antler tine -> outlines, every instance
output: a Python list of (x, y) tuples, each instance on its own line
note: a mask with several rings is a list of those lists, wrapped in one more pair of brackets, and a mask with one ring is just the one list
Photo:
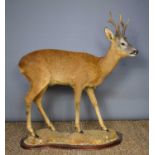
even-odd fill
[(120, 23), (122, 27), (122, 35), (125, 35), (126, 29), (129, 22), (129, 18), (126, 23), (123, 22), (123, 18), (121, 14), (120, 16)]
[(120, 25), (118, 24), (116, 24), (116, 36), (119, 36), (120, 34)]
[(116, 30), (116, 24), (113, 19), (111, 11), (109, 11), (109, 17), (108, 22), (112, 24), (115, 28)]
[(120, 35), (120, 28), (119, 24), (117, 24), (115, 23), (113, 18), (112, 15), (111, 11), (109, 11), (109, 18), (108, 22), (112, 24), (114, 26), (116, 35)]
[(123, 18), (121, 14), (120, 15), (120, 23), (122, 27), (122, 35), (126, 34), (125, 33), (126, 27), (123, 21)]
[(126, 23), (125, 22), (124, 30), (124, 34), (125, 34), (127, 26), (129, 22), (129, 17)]

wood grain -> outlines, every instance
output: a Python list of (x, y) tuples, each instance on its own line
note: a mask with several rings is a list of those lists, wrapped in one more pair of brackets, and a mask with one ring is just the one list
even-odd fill
[[(20, 141), (22, 137), (26, 135), (26, 131), (25, 124), (24, 122), (6, 122), (6, 155), (51, 155), (100, 155), (104, 154), (105, 155), (140, 155), (148, 155), (149, 149), (149, 124), (147, 120), (143, 120), (141, 121), (106, 121), (107, 126), (116, 130), (122, 133), (123, 135), (123, 140), (121, 144), (113, 147), (107, 148), (100, 150), (84, 150), (66, 149), (47, 148), (41, 149), (37, 148), (32, 150), (26, 150), (21, 148), (20, 145)], [(59, 131), (73, 131), (74, 129), (74, 122), (54, 122), (54, 124)], [(85, 129), (98, 129), (100, 128), (97, 121), (82, 121), (81, 126)], [(37, 129), (44, 127), (45, 127), (44, 123), (39, 122), (35, 122), (34, 124), (34, 128)]]

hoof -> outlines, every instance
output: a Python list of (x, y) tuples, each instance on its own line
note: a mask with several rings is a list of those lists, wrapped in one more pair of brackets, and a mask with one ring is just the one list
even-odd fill
[(35, 132), (29, 132), (29, 134), (27, 135), (34, 137), (36, 137), (37, 133), (36, 135)]
[(103, 129), (104, 131), (109, 132), (109, 129), (105, 128), (107, 129)]
[(79, 133), (84, 134), (84, 131), (82, 130), (81, 129)]
[(47, 127), (52, 131), (56, 131), (56, 129), (52, 127)]
[(79, 129), (76, 127), (75, 128), (76, 132), (83, 134), (84, 133), (83, 130)]
[(39, 137), (35, 132), (35, 138), (39, 138)]
[(102, 130), (108, 132), (109, 130), (110, 129), (101, 127)]

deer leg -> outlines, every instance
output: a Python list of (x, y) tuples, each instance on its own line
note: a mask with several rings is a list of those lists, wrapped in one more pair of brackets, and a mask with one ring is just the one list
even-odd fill
[(30, 135), (34, 136), (35, 138), (36, 135), (32, 127), (31, 120), (31, 104), (32, 100), (29, 100), (27, 96), (25, 99), (26, 103), (26, 125), (28, 132), (29, 130)]
[(102, 119), (100, 111), (98, 105), (94, 92), (95, 91), (91, 88), (87, 88), (86, 91), (94, 108), (97, 116), (98, 118), (99, 123), (102, 129), (106, 131), (108, 130), (104, 123), (103, 119)]
[(75, 127), (77, 131), (78, 132), (83, 133), (83, 132), (80, 127), (80, 104), (81, 94), (81, 90), (75, 89), (74, 88), (75, 98), (74, 96), (75, 108)]
[(43, 95), (45, 92), (47, 88), (47, 87), (42, 90), (44, 91), (41, 91), (41, 92), (35, 99), (36, 104), (38, 109), (43, 117), (47, 125), (51, 130), (55, 131), (55, 127), (54, 126), (49, 119), (47, 115), (42, 106), (42, 101)]
[(26, 125), (28, 132), (29, 130), (30, 135), (35, 137), (36, 135), (32, 127), (31, 118), (31, 109), (32, 103), (36, 95), (35, 91), (36, 93), (36, 91), (34, 87), (32, 87), (25, 98), (26, 106)]

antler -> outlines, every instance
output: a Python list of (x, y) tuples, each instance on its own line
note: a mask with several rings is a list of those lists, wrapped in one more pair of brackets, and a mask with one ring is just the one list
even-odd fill
[[(125, 35), (126, 29), (129, 22), (129, 18), (128, 20), (125, 24), (123, 21), (123, 18), (121, 14), (119, 20), (120, 20), (118, 24), (115, 23), (113, 19), (111, 11), (109, 13), (109, 17), (108, 22), (110, 23), (114, 26), (115, 30), (115, 34), (116, 36)], [(122, 32), (120, 32), (120, 24), (122, 27)]]
[(123, 22), (123, 18), (121, 14), (120, 16), (120, 23), (122, 27), (122, 35), (125, 35), (126, 29), (129, 22), (129, 18), (126, 23)]
[(111, 11), (109, 13), (109, 17), (108, 22), (111, 23), (116, 29), (116, 24), (113, 19)]
[(120, 25), (115, 23), (115, 21), (113, 19), (111, 11), (109, 13), (109, 17), (108, 22), (112, 24), (114, 26), (115, 30), (115, 35), (118, 35), (119, 37), (120, 33)]

